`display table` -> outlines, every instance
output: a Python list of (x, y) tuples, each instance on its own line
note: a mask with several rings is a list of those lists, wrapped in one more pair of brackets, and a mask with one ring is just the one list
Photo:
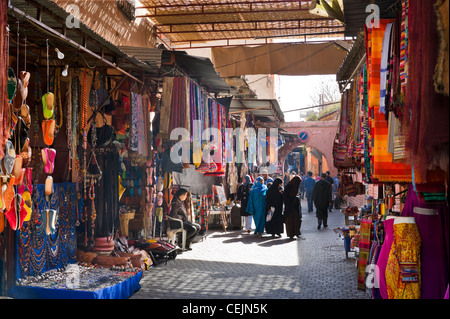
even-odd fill
[[(133, 295), (140, 287), (139, 283), (143, 275), (142, 271), (136, 273), (115, 271), (107, 269), (90, 270), (90, 273), (82, 274), (77, 282), (76, 276), (63, 278), (57, 281), (53, 282), (48, 281), (48, 284), (44, 281), (35, 284), (16, 286), (10, 291), (10, 296), (16, 299), (126, 299)], [(69, 287), (78, 287), (71, 289)]]
[(231, 216), (231, 210), (227, 210), (224, 208), (222, 208), (218, 210), (208, 210), (207, 218), (209, 224), (209, 219), (210, 215), (220, 215), (221, 220), (222, 224), (223, 231), (226, 232), (227, 230), (228, 225), (228, 221)]

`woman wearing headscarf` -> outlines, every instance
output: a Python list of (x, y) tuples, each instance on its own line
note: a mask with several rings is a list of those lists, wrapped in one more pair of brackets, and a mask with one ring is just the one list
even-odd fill
[(276, 178), (271, 187), (267, 190), (266, 195), (266, 213), (273, 207), (274, 209), (274, 213), (270, 221), (266, 223), (266, 233), (272, 235), (273, 238), (276, 235), (281, 238), (281, 233), (283, 233), (283, 197), (283, 187), (282, 189), (283, 180), (280, 178)]
[(246, 211), (252, 215), (255, 223), (255, 235), (261, 237), (264, 230), (265, 223), (266, 217), (266, 200), (265, 196), (266, 194), (267, 188), (264, 184), (264, 180), (262, 177), (258, 177), (255, 182), (251, 189), (248, 202), (247, 204)]
[(251, 230), (252, 223), (253, 219), (252, 215), (246, 212), (247, 204), (251, 188), (253, 184), (249, 175), (247, 175), (243, 178), (243, 182), (239, 187), (237, 195), (237, 200), (240, 201), (241, 208), (240, 211), (240, 215), (245, 218), (245, 230), (249, 233)]
[(297, 195), (299, 190), (301, 179), (299, 176), (294, 176), (286, 186), (283, 194), (284, 210), (284, 214), (286, 229), (287, 236), (291, 239), (295, 236), (300, 237), (301, 219), (301, 210), (300, 201)]

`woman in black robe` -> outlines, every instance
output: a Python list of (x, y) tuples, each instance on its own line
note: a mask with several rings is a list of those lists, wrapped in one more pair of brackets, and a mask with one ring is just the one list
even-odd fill
[(273, 206), (275, 210), (271, 220), (265, 224), (267, 234), (271, 234), (274, 238), (276, 236), (281, 237), (281, 233), (285, 232), (284, 231), (283, 226), (283, 203), (282, 186), (283, 182), (281, 178), (277, 178), (273, 183), (266, 193), (266, 215)]
[(246, 212), (247, 203), (249, 198), (250, 192), (251, 189), (253, 185), (251, 181), (251, 179), (249, 175), (245, 175), (247, 176), (243, 177), (243, 182), (239, 187), (237, 195), (237, 200), (240, 201), (241, 208), (240, 210), (240, 214), (243, 218), (244, 216), (245, 222), (244, 229), (249, 233), (251, 230), (252, 226), (253, 216), (250, 214)]
[(302, 179), (298, 176), (294, 176), (286, 186), (283, 193), (284, 211), (284, 215), (286, 227), (287, 236), (292, 240), (295, 236), (300, 237), (301, 219), (301, 209), (300, 202), (298, 198), (299, 187)]

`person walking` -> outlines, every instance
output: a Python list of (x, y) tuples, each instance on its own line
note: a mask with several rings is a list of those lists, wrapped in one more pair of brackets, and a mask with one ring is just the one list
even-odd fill
[(246, 175), (243, 179), (242, 184), (239, 186), (237, 194), (237, 200), (240, 201), (240, 214), (243, 218), (244, 216), (245, 223), (245, 227), (244, 225), (245, 230), (249, 233), (251, 230), (253, 219), (252, 215), (248, 213), (247, 212), (246, 210), (249, 197), (251, 188), (253, 185), (250, 175)]
[(266, 223), (266, 233), (272, 235), (272, 238), (276, 236), (281, 237), (281, 233), (283, 233), (283, 190), (282, 186), (283, 182), (281, 178), (276, 178), (271, 187), (267, 190), (266, 195), (266, 213), (273, 208), (274, 212), (272, 217), (270, 221)]
[(337, 174), (334, 178), (332, 190), (332, 195), (333, 205), (335, 209), (340, 209), (340, 201), (338, 197), (339, 197), (339, 192), (340, 178), (340, 174)]
[(304, 172), (301, 172), (300, 178), (301, 176), (302, 181), (300, 185), (299, 196), (300, 194), (300, 199), (303, 200), (305, 196), (305, 187), (304, 183), (305, 179), (306, 176), (305, 176)]
[[(171, 207), (169, 215), (170, 217), (182, 220), (183, 224), (183, 228), (187, 231), (186, 240), (186, 249), (191, 251), (191, 243), (193, 239), (197, 236), (201, 229), (200, 225), (189, 221), (187, 212), (186, 207), (184, 202), (188, 196), (188, 192), (185, 188), (180, 188), (176, 193), (173, 198), (171, 203)], [(180, 228), (180, 223), (177, 221), (169, 220), (169, 225), (171, 229), (175, 229)]]
[[(330, 175), (330, 171), (326, 171), (326, 179), (332, 186), (333, 188), (334, 180)], [(332, 202), (331, 200), (329, 207), (329, 212), (332, 212)]]
[(288, 170), (285, 172), (284, 179), (284, 186), (286, 186), (290, 180), (290, 174)]
[(261, 175), (264, 181), (264, 185), (266, 185), (266, 187), (269, 183), (273, 183), (273, 179), (269, 176), (269, 173), (267, 169), (263, 169)]
[(322, 222), (324, 227), (327, 227), (328, 213), (328, 209), (329, 205), (332, 200), (332, 187), (330, 183), (326, 179), (326, 173), (322, 173), (319, 181), (315, 183), (312, 193), (312, 199), (316, 208), (316, 215), (318, 220), (318, 224), (317, 229), (321, 228)]
[(255, 230), (254, 234), (259, 237), (261, 237), (263, 233), (266, 220), (266, 199), (265, 197), (267, 189), (266, 185), (264, 185), (264, 181), (263, 177), (257, 177), (255, 182), (250, 191), (249, 197), (246, 209), (247, 212), (252, 215), (255, 223)]
[(306, 196), (307, 200), (308, 208), (308, 213), (309, 213), (313, 211), (313, 204), (311, 194), (316, 181), (312, 178), (313, 173), (309, 171), (307, 174), (307, 176), (304, 182)]
[(291, 240), (295, 236), (300, 237), (301, 233), (300, 231), (301, 225), (301, 210), (300, 201), (297, 195), (298, 195), (299, 186), (301, 182), (301, 178), (295, 175), (287, 185), (283, 193), (284, 211), (284, 218), (286, 226), (286, 231), (287, 235)]

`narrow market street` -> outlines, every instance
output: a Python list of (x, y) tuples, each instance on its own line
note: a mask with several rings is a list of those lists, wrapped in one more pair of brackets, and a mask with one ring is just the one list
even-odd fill
[(231, 230), (226, 233), (218, 229), (208, 231), (207, 239), (194, 244), (192, 250), (179, 254), (175, 260), (169, 260), (167, 266), (163, 263), (147, 271), (140, 283), (141, 287), (130, 299), (294, 299), (368, 299), (366, 293), (356, 289), (356, 281), (357, 271), (352, 252), (346, 260), (343, 241), (333, 230), (344, 225), (344, 215), (336, 210), (329, 214), (329, 227), (317, 230), (317, 220), (314, 213), (306, 213), (306, 200), (302, 201), (303, 212), (302, 235), (300, 239), (290, 240), (285, 236), (273, 239), (269, 234), (259, 238), (243, 231)]

